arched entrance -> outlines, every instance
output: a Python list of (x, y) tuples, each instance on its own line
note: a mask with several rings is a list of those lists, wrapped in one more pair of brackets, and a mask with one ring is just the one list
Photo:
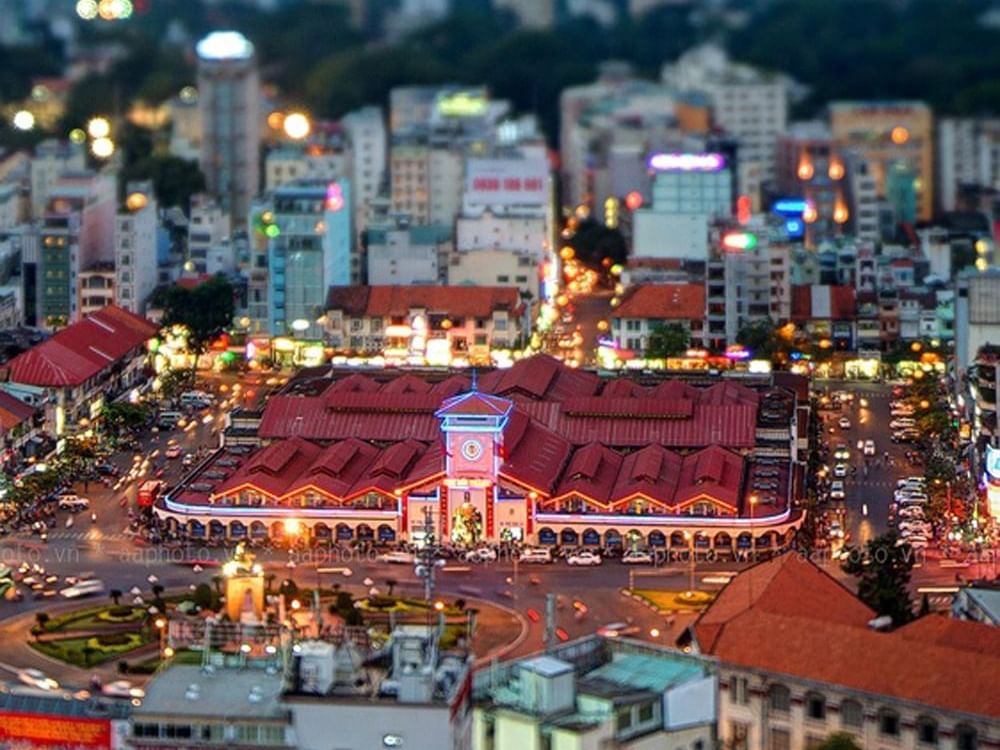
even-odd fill
[(605, 545), (612, 547), (621, 547), (623, 542), (620, 532), (615, 529), (611, 529), (605, 532)]
[(317, 542), (322, 543), (330, 543), (332, 536), (332, 532), (329, 526), (322, 522), (318, 522), (313, 528), (313, 535)]
[(562, 545), (574, 545), (578, 544), (579, 535), (573, 528), (564, 528), (560, 534), (560, 540)]
[(247, 535), (247, 527), (240, 521), (236, 520), (231, 522), (229, 531), (230, 533), (230, 537), (236, 539), (244, 539)]
[(383, 524), (378, 527), (378, 541), (382, 543), (393, 543), (396, 539), (396, 531), (390, 525)]
[(653, 530), (648, 535), (648, 546), (661, 548), (666, 546), (666, 538), (664, 533), (657, 530)]
[(557, 541), (557, 534), (550, 528), (544, 527), (538, 530), (538, 539), (540, 544), (549, 545), (554, 545)]
[(354, 536), (352, 528), (347, 523), (341, 523), (336, 526), (336, 539), (339, 541), (350, 541)]
[(584, 529), (582, 536), (582, 541), (584, 545), (599, 545), (601, 540), (599, 532), (592, 528)]
[(372, 541), (374, 538), (374, 531), (368, 524), (359, 524), (356, 530), (358, 541)]
[(250, 526), (250, 534), (253, 539), (262, 539), (267, 537), (267, 529), (265, 524), (259, 521), (253, 521)]

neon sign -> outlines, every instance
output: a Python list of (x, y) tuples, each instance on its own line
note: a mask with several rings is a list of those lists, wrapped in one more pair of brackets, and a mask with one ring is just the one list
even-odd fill
[(657, 153), (650, 157), (648, 165), (651, 170), (660, 171), (707, 172), (714, 172), (722, 170), (725, 166), (725, 159), (721, 154), (715, 153)]

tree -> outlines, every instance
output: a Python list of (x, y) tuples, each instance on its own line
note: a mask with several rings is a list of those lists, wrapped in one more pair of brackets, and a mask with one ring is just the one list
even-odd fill
[(148, 180), (152, 181), (157, 200), (163, 208), (182, 207), (186, 211), (190, 204), (191, 196), (204, 191), (206, 185), (204, 176), (197, 163), (174, 156), (173, 155), (146, 155), (122, 171), (122, 184), (131, 181)]
[(193, 388), (194, 384), (193, 373), (189, 370), (179, 370), (171, 369), (160, 375), (159, 380), (160, 382), (159, 393), (161, 397), (168, 400), (172, 400), (184, 392)]
[(754, 321), (745, 325), (737, 332), (737, 342), (749, 350), (752, 356), (763, 359), (769, 359), (776, 350), (776, 337), (774, 324), (770, 319)]
[(869, 541), (861, 554), (850, 554), (843, 565), (844, 571), (858, 578), (858, 597), (881, 616), (890, 616), (894, 626), (900, 626), (913, 619), (913, 607), (908, 589), (914, 562), (913, 549), (907, 544), (897, 545), (900, 538), (896, 532), (892, 531)]
[(682, 324), (675, 322), (657, 326), (651, 330), (648, 336), (645, 354), (646, 358), (665, 358), (682, 355), (690, 346), (690, 335), (688, 329)]
[(115, 607), (119, 606), (120, 600), (123, 594), (121, 590), (117, 589), (111, 589), (109, 592), (109, 597), (112, 601)]
[(43, 612), (37, 612), (35, 616), (37, 627), (35, 630), (36, 641), (43, 631), (44, 632), (46, 624), (49, 622), (50, 617), (46, 612), (42, 611)]
[(130, 431), (145, 425), (149, 418), (149, 408), (142, 404), (135, 404), (127, 402), (113, 402), (103, 405), (100, 416), (104, 424), (112, 433), (116, 434), (123, 430)]
[(816, 746), (816, 750), (863, 750), (854, 740), (851, 736), (845, 733), (836, 733), (827, 737), (823, 742)]
[(194, 357), (193, 374), (197, 367), (197, 360), (207, 349), (208, 345), (230, 326), (234, 312), (233, 287), (221, 274), (192, 289), (175, 285), (166, 290), (161, 300), (163, 311), (162, 326), (167, 327), (179, 325), (187, 329), (187, 346)]

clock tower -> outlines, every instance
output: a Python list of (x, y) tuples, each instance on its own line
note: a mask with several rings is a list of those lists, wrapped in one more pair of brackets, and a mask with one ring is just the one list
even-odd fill
[(493, 535), (496, 478), (500, 467), (503, 432), (513, 407), (512, 401), (474, 390), (448, 399), (435, 414), (441, 422), (445, 451), (445, 477), (441, 503), (441, 517), (439, 521), (442, 537), (459, 543), (472, 544)]

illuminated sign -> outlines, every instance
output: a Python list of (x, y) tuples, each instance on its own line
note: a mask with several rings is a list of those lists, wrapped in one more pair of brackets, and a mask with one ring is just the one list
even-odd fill
[(99, 719), (69, 718), (47, 714), (41, 714), (0, 711), (0, 742), (5, 746), (25, 746), (39, 748), (111, 748), (111, 724), (109, 720)]
[(993, 479), (1000, 481), (1000, 450), (988, 445), (986, 449), (985, 461), (986, 471), (989, 476)]
[(444, 485), (450, 488), (488, 488), (492, 486), (492, 480), (475, 478), (447, 478), (443, 480)]
[(204, 60), (230, 60), (249, 59), (254, 54), (254, 45), (240, 33), (235, 31), (218, 31), (210, 34), (198, 43), (196, 48), (198, 56)]
[(465, 192), (465, 201), (471, 205), (531, 205), (542, 206), (547, 205), (549, 195), (548, 186), (549, 170), (547, 162), (543, 159), (470, 159), (467, 163), (467, 170)]
[(800, 199), (779, 199), (771, 207), (772, 212), (780, 215), (791, 216), (801, 216), (806, 209), (808, 205), (807, 201)]
[(325, 206), (328, 211), (337, 212), (344, 208), (345, 202), (342, 188), (339, 183), (331, 183), (327, 186), (325, 202)]
[(485, 95), (469, 91), (461, 91), (450, 94), (444, 95), (437, 101), (437, 111), (441, 116), (450, 117), (470, 117), (482, 115), (488, 107), (488, 101)]
[(726, 348), (725, 354), (726, 358), (736, 360), (743, 360), (748, 359), (751, 355), (749, 351), (744, 347), (740, 345), (731, 345)]
[(722, 170), (725, 166), (725, 159), (721, 154), (715, 153), (658, 153), (649, 158), (648, 166), (653, 171), (682, 171), (713, 172)]
[(797, 218), (789, 218), (785, 220), (784, 227), (786, 234), (791, 238), (801, 237), (804, 232), (804, 224), (802, 220)]
[(757, 247), (758, 241), (755, 234), (744, 232), (731, 232), (723, 236), (722, 243), (723, 247), (727, 250), (732, 251), (742, 251), (751, 250)]

